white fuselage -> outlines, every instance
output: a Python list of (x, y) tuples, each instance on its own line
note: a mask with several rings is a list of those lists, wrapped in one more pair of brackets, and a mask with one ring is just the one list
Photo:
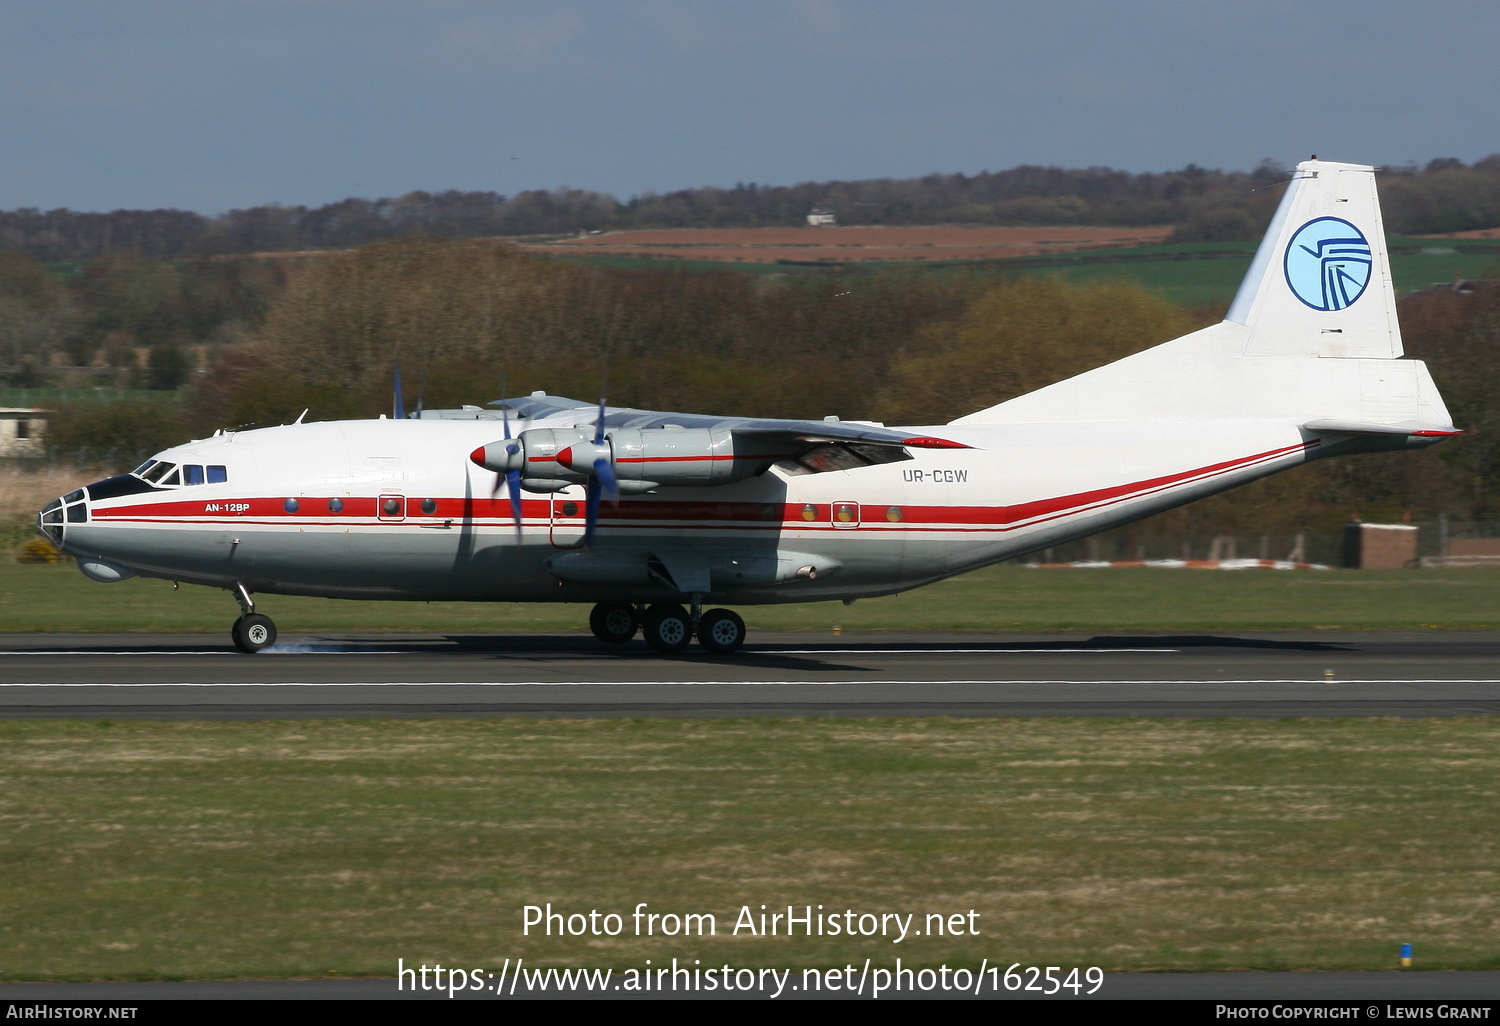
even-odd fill
[[(910, 429), (967, 444), (967, 449), (910, 449), (911, 460), (810, 474), (784, 462), (744, 481), (711, 488), (665, 488), (603, 504), (593, 551), (582, 551), (585, 505), (582, 485), (554, 494), (524, 493), (519, 538), (508, 499), (493, 473), (471, 463), (467, 455), (499, 434), (494, 420), (370, 420), (305, 424), (229, 433), (168, 449), (156, 458), (185, 467), (224, 467), (224, 481), (159, 488), (90, 502), (86, 520), (65, 524), (61, 546), (71, 554), (149, 576), (252, 591), (354, 598), (516, 601), (669, 601), (693, 591), (714, 602), (749, 604), (857, 598), (900, 591), (1121, 524), (1302, 462), (1319, 452), (1320, 441), (1291, 420), (1241, 420), (1216, 422), (963, 425)], [(529, 425), (568, 426), (580, 418), (567, 412)], [(798, 564), (818, 568), (810, 575), (791, 574)]]

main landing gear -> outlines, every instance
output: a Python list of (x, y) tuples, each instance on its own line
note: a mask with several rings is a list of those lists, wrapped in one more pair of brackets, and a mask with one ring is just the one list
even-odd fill
[(619, 645), (631, 640), (639, 629), (648, 646), (663, 654), (676, 654), (684, 650), (696, 636), (701, 646), (709, 653), (727, 655), (739, 649), (745, 641), (746, 627), (741, 617), (729, 609), (713, 609), (703, 614), (695, 597), (692, 613), (679, 604), (664, 603), (651, 605), (641, 612), (638, 607), (625, 603), (599, 603), (590, 614), (590, 627), (596, 638), (607, 643)]
[(237, 583), (232, 590), (242, 610), (242, 615), (232, 624), (231, 635), (234, 645), (242, 651), (252, 655), (275, 644), (277, 634), (274, 622), (267, 616), (255, 613), (253, 601), (250, 594), (243, 584)]

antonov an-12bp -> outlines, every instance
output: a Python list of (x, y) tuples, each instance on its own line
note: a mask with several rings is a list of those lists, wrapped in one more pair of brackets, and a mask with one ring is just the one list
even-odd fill
[(242, 609), (232, 637), (247, 652), (273, 644), (276, 628), (252, 606), (255, 592), (363, 599), (589, 602), (593, 632), (605, 642), (624, 643), (641, 630), (651, 648), (676, 653), (696, 638), (709, 651), (727, 654), (743, 643), (745, 624), (727, 605), (843, 600), (891, 594), (1126, 523), (1320, 457), (1423, 446), (1457, 433), (1423, 363), (1404, 359), (1372, 167), (1313, 160), (1299, 164), (1225, 320), (1213, 326), (943, 425), (894, 428), (859, 422), (740, 419), (611, 408), (541, 394), (412, 418), (310, 423), (218, 434), (163, 451), (134, 472), (76, 489), (43, 509), (38, 525), (95, 580), (112, 581), (142, 575), (229, 589)]

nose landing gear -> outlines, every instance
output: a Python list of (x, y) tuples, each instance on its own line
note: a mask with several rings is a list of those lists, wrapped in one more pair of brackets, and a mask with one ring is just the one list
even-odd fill
[(273, 645), (276, 639), (276, 629), (272, 620), (263, 614), (250, 614), (238, 618), (233, 624), (231, 634), (235, 646), (246, 653), (253, 654)]
[(254, 613), (254, 604), (250, 594), (242, 583), (237, 583), (232, 590), (242, 610), (242, 615), (232, 624), (231, 635), (234, 645), (246, 654), (254, 654), (275, 644), (277, 634), (274, 622), (266, 615)]

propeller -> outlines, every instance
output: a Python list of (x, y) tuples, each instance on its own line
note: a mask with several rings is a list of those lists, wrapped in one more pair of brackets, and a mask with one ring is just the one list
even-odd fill
[[(586, 485), (586, 516), (584, 542), (584, 548), (592, 549), (597, 524), (601, 495), (608, 493), (612, 503), (617, 504), (619, 492), (618, 482), (611, 459), (600, 455), (593, 463), (593, 472)], [(597, 453), (604, 443), (606, 404), (604, 388), (602, 386), (593, 442)]]
[[(522, 518), (521, 473), (519, 469), (509, 469), (502, 474), (497, 474), (495, 484), (491, 494), (492, 501), (498, 494), (503, 482), (508, 491), (517, 544), (521, 543), (522, 531)], [(503, 436), (506, 443), (505, 449), (508, 456), (514, 456), (521, 451), (520, 444), (512, 438), (507, 407), (502, 405)], [(501, 399), (505, 398), (505, 385), (503, 372), (500, 383)]]
[(392, 419), (405, 419), (405, 414), (399, 360), (395, 364), (393, 378), (393, 396)]

